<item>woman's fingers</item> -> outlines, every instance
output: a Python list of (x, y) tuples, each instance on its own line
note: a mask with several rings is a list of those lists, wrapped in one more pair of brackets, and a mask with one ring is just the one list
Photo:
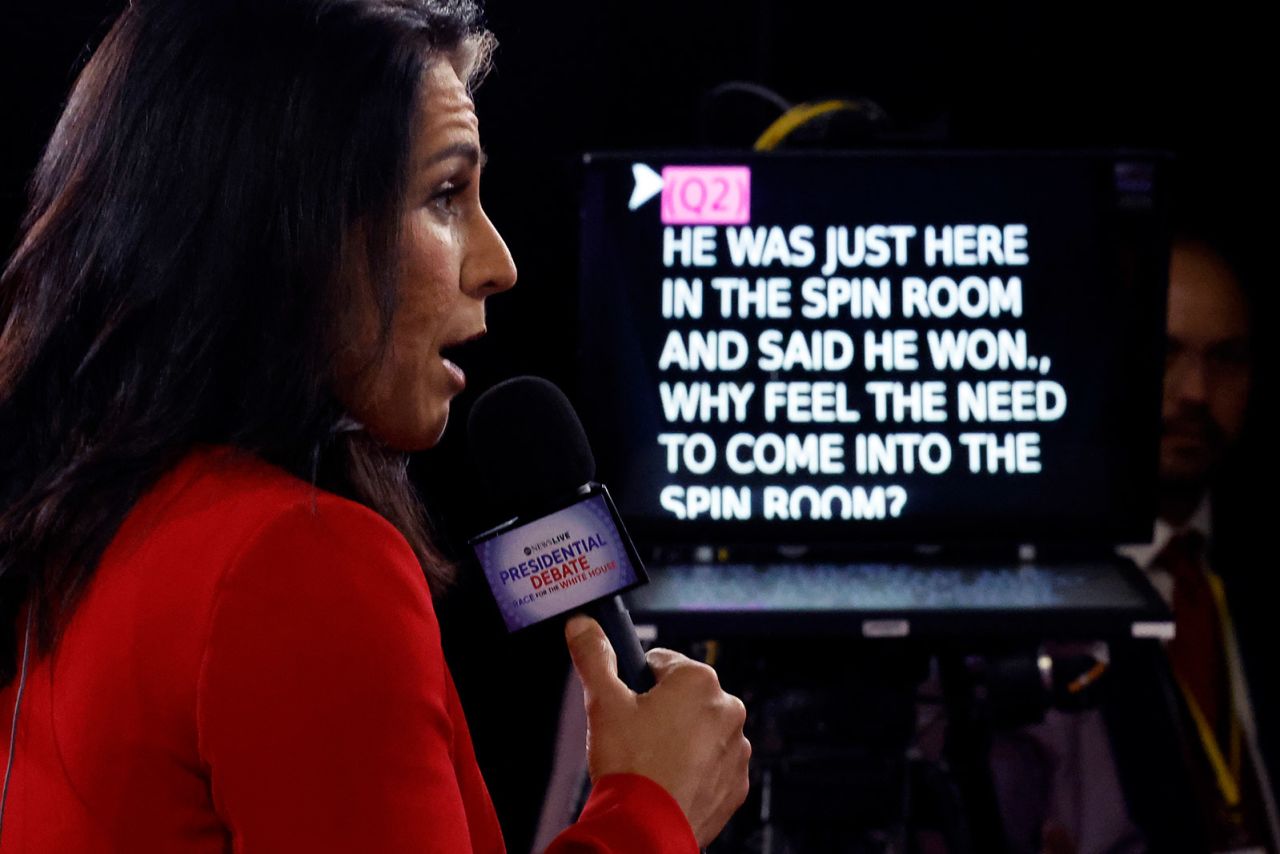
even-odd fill
[(747, 796), (750, 744), (742, 733), (747, 713), (742, 701), (724, 691), (713, 668), (668, 649), (649, 650), (647, 660), (657, 683), (649, 692), (639, 695), (626, 692), (632, 703), (608, 705), (591, 692), (602, 690), (607, 698), (617, 687), (626, 690), (616, 677), (612, 660), (603, 653), (608, 643), (591, 620), (570, 625), (565, 631), (576, 666), (584, 676), (588, 714), (588, 757), (593, 779), (607, 773), (628, 772), (646, 775), (667, 789), (683, 808), (697, 839), (704, 845), (716, 836)]
[(602, 629), (594, 619), (581, 615), (575, 615), (566, 622), (565, 629), (566, 641), (574, 667), (584, 688), (584, 699), (589, 709), (593, 704), (621, 700), (632, 696), (630, 691), (617, 675), (617, 661), (616, 654)]

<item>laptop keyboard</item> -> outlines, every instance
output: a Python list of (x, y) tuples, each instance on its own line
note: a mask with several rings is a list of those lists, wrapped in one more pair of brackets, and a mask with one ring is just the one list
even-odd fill
[(679, 564), (650, 566), (651, 584), (628, 595), (632, 607), (644, 611), (870, 611), (992, 610), (1133, 608), (1143, 606), (1144, 600), (1112, 562), (1099, 561), (1062, 564), (938, 565), (875, 563), (781, 564)]

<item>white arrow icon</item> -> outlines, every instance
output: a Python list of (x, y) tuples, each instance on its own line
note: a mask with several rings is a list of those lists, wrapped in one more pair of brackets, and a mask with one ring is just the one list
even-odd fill
[(629, 201), (629, 210), (635, 210), (662, 191), (664, 186), (664, 181), (661, 175), (645, 164), (635, 163), (632, 167), (635, 186)]

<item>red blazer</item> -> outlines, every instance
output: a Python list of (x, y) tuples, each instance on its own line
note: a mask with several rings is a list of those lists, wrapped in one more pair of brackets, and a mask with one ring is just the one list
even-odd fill
[[(387, 521), (367, 508), (311, 486), (249, 455), (224, 447), (202, 446), (136, 503), (108, 550), (52, 655), (29, 662), (0, 849), (7, 854), (195, 852), (502, 852), (505, 847), (442, 649), (429, 589), (408, 543)], [(581, 818), (552, 844), (551, 852), (696, 852), (697, 845), (680, 807), (660, 785), (637, 775), (610, 775), (599, 780)], [(17, 680), (0, 690), (0, 770), (8, 758), (8, 736)]]

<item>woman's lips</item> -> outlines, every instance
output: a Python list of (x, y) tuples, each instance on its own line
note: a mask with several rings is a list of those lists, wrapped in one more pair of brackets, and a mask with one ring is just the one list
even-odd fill
[(461, 389), (465, 388), (466, 382), (465, 374), (461, 367), (446, 357), (441, 356), (441, 358), (446, 370), (456, 385)]
[(483, 327), (473, 333), (449, 342), (440, 348), (440, 357), (445, 368), (460, 392), (465, 386), (466, 382), (465, 373), (459, 365), (445, 354), (465, 356), (468, 352), (467, 348), (485, 335), (486, 331)]

